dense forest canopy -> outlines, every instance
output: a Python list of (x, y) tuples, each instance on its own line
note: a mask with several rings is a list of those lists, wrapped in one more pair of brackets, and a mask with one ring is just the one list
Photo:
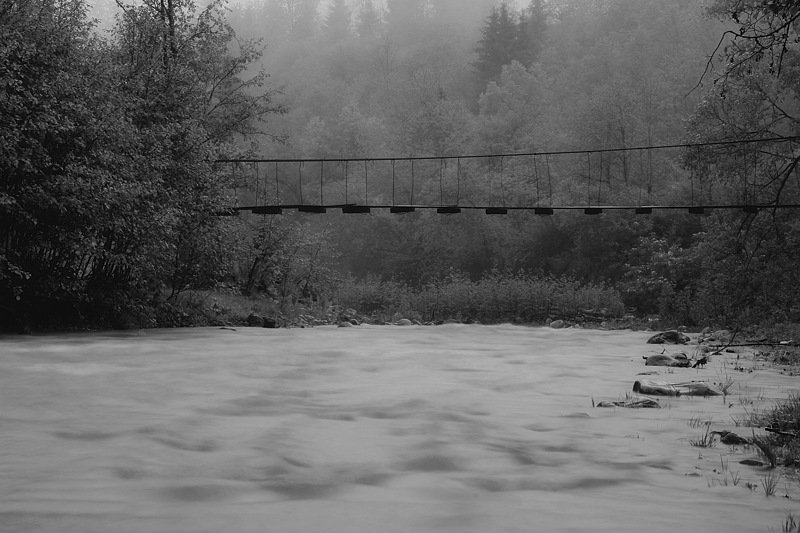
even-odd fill
[[(0, 307), (6, 323), (126, 325), (177, 323), (175, 306), (183, 294), (220, 289), (268, 296), (280, 304), (327, 301), (341, 284), (360, 280), (425, 288), (446, 279), (474, 281), (505, 273), (561, 278), (613, 287), (626, 306), (688, 324), (712, 321), (726, 325), (798, 318), (800, 227), (795, 211), (677, 213), (536, 216), (523, 211), (496, 218), (473, 211), (447, 217), (434, 212), (306, 215), (302, 214), (216, 216), (221, 207), (257, 200), (245, 187), (261, 169), (213, 164), (224, 158), (373, 158), (550, 152), (795, 137), (798, 114), (797, 2), (715, 0), (707, 8), (691, 0), (522, 0), (270, 0), (196, 5), (189, 0), (146, 0), (132, 4), (97, 4), (92, 11), (79, 0), (0, 0), (0, 66), (2, 160), (0, 164)], [(587, 184), (598, 201), (625, 205), (687, 203), (701, 193), (722, 201), (767, 204), (800, 203), (794, 143), (748, 143), (679, 150), (618, 151), (587, 158), (475, 160), (458, 167), (460, 201), (530, 204), (543, 200), (532, 177), (548, 171), (548, 203), (585, 202)], [(294, 199), (359, 190), (357, 200), (380, 204), (393, 194), (409, 195), (408, 183), (393, 191), (388, 169), (372, 169), (371, 187), (360, 187), (358, 174), (331, 168), (321, 189), (285, 177), (282, 194)], [(442, 171), (418, 166), (419, 176)], [(414, 194), (440, 194), (421, 185)]]

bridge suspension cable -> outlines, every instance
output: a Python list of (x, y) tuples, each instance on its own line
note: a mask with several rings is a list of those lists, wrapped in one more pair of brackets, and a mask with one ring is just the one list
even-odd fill
[[(599, 214), (605, 211), (631, 210), (638, 214), (648, 214), (656, 210), (684, 210), (698, 215), (714, 209), (739, 209), (747, 213), (756, 213), (763, 209), (795, 209), (800, 207), (800, 179), (796, 169), (800, 157), (795, 152), (800, 136), (792, 136), (629, 147), (494, 154), (466, 154), (450, 156), (421, 156), (366, 158), (281, 158), (267, 159), (245, 158), (219, 159), (215, 164), (231, 166), (232, 177), (237, 183), (237, 206), (220, 209), (220, 214), (236, 214), (242, 210), (258, 214), (278, 214), (287, 208), (312, 213), (323, 213), (337, 207), (346, 213), (368, 213), (375, 209), (388, 209), (396, 214), (432, 208), (443, 214), (459, 213), (463, 210), (482, 210), (489, 214), (506, 214), (510, 211), (531, 211), (541, 215), (550, 215), (557, 211), (583, 210), (585, 214)], [(681, 152), (731, 145), (757, 145), (752, 150), (752, 164), (747, 163), (749, 152), (742, 155), (740, 191), (724, 190), (723, 197), (740, 199), (730, 203), (712, 201), (710, 180), (704, 180), (699, 165), (687, 165), (686, 172), (679, 171)], [(767, 187), (758, 185), (759, 162), (771, 156), (769, 163), (781, 174), (795, 172), (798, 191), (792, 191), (794, 201), (781, 201), (789, 195), (782, 187), (777, 197), (769, 197)], [(660, 182), (685, 191), (685, 200), (666, 204), (653, 188), (655, 172), (661, 172)], [(303, 180), (305, 167), (319, 170), (319, 189)], [(581, 195), (576, 187), (585, 182), (585, 202), (574, 203)], [(363, 175), (350, 173), (352, 164), (363, 165)], [(268, 199), (269, 181), (274, 181), (275, 199)], [(261, 164), (274, 168), (273, 176), (261, 171)], [(786, 150), (766, 150), (766, 146), (788, 145)], [(491, 190), (496, 175), (499, 186), (499, 196)], [(295, 181), (290, 177), (293, 165), (297, 172)], [(634, 153), (638, 154), (638, 173), (636, 167)], [(748, 179), (749, 168), (754, 174)]]

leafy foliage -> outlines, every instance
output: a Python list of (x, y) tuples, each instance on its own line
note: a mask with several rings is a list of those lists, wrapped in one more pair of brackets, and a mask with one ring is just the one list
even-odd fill
[(87, 322), (116, 324), (154, 298), (212, 285), (229, 266), (225, 252), (231, 224), (214, 216), (214, 211), (230, 199), (228, 176), (210, 162), (233, 149), (232, 140), (257, 132), (259, 119), (281, 110), (270, 103), (274, 92), (252, 93), (264, 83), (265, 73), (245, 78), (247, 65), (259, 56), (256, 44), (240, 41), (237, 53), (228, 52), (234, 35), (216, 2), (198, 14), (193, 4), (179, 1), (126, 7), (108, 41), (93, 35), (81, 0), (4, 2), (0, 22), (5, 38), (0, 49), (2, 93), (6, 103), (0, 129), (3, 144), (0, 225), (2, 232), (0, 292), (11, 306), (2, 309), (5, 316), (49, 326)]
[(289, 219), (274, 216), (256, 217), (249, 221), (252, 231), (252, 242), (243, 248), (238, 264), (240, 273), (237, 277), (243, 280), (243, 292), (247, 297), (257, 292), (268, 295), (278, 302), (281, 308), (286, 308), (287, 302), (296, 301), (313, 302), (329, 293), (338, 278), (329, 265), (337, 257), (332, 245), (330, 230), (318, 232), (311, 229), (310, 225), (299, 220), (300, 216)]
[[(188, 0), (147, 1), (123, 7), (105, 39), (94, 34), (81, 0), (0, 0), (0, 72), (0, 306), (3, 318), (47, 323), (144, 323), (182, 323), (180, 304), (220, 284), (247, 294), (268, 294), (277, 305), (325, 301), (339, 278), (351, 275), (387, 292), (381, 306), (423, 294), (453, 302), (472, 316), (539, 316), (518, 306), (516, 291), (554, 276), (576, 281), (571, 290), (607, 284), (618, 288), (625, 305), (682, 323), (723, 322), (727, 325), (797, 319), (798, 230), (790, 212), (768, 209), (691, 218), (676, 214), (639, 217), (622, 215), (537, 217), (521, 211), (497, 218), (470, 211), (451, 218), (424, 211), (399, 217), (382, 212), (356, 218), (344, 215), (222, 218), (214, 215), (220, 206), (264, 201), (241, 189), (254, 180), (235, 168), (211, 164), (216, 159), (245, 153), (272, 158), (396, 157), (612, 149), (602, 154), (460, 160), (455, 164), (371, 164), (356, 170), (332, 164), (275, 173), (275, 184), (290, 202), (322, 200), (510, 205), (690, 203), (709, 200), (768, 205), (798, 203), (797, 156), (790, 143), (765, 140), (797, 136), (799, 57), (794, 45), (796, 2), (713, 1), (708, 13), (725, 18), (719, 25), (703, 18), (701, 6), (688, 1), (530, 2), (520, 10), (506, 2), (442, 0), (334, 1), (323, 14), (318, 0), (274, 0), (226, 8), (218, 1), (201, 10)], [(688, 142), (755, 141), (683, 151), (615, 150), (671, 143), (682, 137)], [(501, 271), (496, 287), (510, 308), (474, 300)], [(694, 90), (705, 66), (715, 74), (714, 86)], [(507, 272), (537, 272), (516, 286)], [(322, 184), (296, 177), (318, 171), (326, 177)], [(266, 88), (268, 68), (272, 86), (285, 87), (284, 95)], [(719, 41), (721, 57), (706, 59)], [(433, 306), (413, 304), (431, 314)]]
[(795, 0), (769, 0), (765, 1), (751, 0), (716, 0), (709, 9), (711, 14), (731, 20), (738, 26), (734, 29), (726, 31), (721, 40), (718, 49), (724, 45), (723, 52), (726, 58), (726, 68), (729, 73), (741, 70), (751, 73), (754, 64), (763, 60), (768, 63), (769, 74), (781, 75), (784, 59), (791, 46), (797, 43), (797, 22), (800, 17), (800, 4)]
[[(710, 7), (711, 14), (729, 17), (739, 28), (728, 32), (733, 38), (723, 52), (724, 68), (689, 123), (688, 135), (693, 141), (708, 142), (731, 139), (753, 141), (746, 144), (709, 146), (684, 152), (684, 163), (695, 175), (703, 177), (727, 201), (771, 206), (797, 203), (800, 198), (800, 184), (795, 180), (798, 161), (793, 142), (777, 144), (763, 139), (790, 138), (797, 135), (798, 102), (797, 81), (800, 53), (789, 43), (797, 36), (794, 22), (798, 13), (796, 2), (733, 2), (719, 0)], [(798, 228), (793, 213), (768, 208), (747, 214), (729, 213), (714, 217), (697, 248), (703, 251), (704, 274), (698, 281), (698, 296), (708, 314), (738, 325), (797, 320), (797, 257)]]
[(493, 270), (477, 281), (472, 281), (462, 272), (451, 270), (445, 275), (416, 290), (399, 280), (382, 281), (372, 275), (361, 281), (347, 280), (338, 287), (334, 297), (343, 306), (390, 321), (398, 317), (411, 317), (433, 322), (455, 319), (469, 322), (478, 321), (485, 323), (506, 322), (530, 323), (541, 322), (553, 317), (576, 319), (588, 313), (596, 317), (612, 318), (621, 316), (624, 309), (618, 294), (614, 290), (599, 284), (582, 284), (574, 280), (550, 278), (532, 275), (527, 273)]

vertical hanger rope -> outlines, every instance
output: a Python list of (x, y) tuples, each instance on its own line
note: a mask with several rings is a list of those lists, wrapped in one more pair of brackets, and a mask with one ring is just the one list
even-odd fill
[(587, 206), (591, 206), (590, 194), (591, 186), (591, 153), (587, 153), (588, 170), (587, 185)]
[(414, 160), (412, 159), (410, 160), (411, 164), (411, 193), (410, 198), (412, 206), (414, 203), (414, 187), (415, 183), (414, 166)]
[(549, 191), (549, 196), (548, 207), (552, 207), (553, 192), (552, 187), (552, 181), (550, 168), (549, 161), (549, 156), (547, 153), (545, 156), (547, 174)]
[(303, 162), (300, 162), (298, 166), (299, 182), (300, 204), (304, 206), (303, 194), (302, 173)]
[(461, 166), (461, 160), (459, 157), (457, 160), (457, 172), (456, 170), (457, 178), (456, 201), (456, 205), (460, 205), (460, 188)]

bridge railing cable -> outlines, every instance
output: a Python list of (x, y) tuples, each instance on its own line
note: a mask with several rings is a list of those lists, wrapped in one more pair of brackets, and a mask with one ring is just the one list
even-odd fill
[[(350, 213), (367, 213), (374, 209), (388, 209), (397, 214), (430, 208), (447, 214), (470, 210), (485, 210), (489, 215), (531, 210), (540, 215), (549, 215), (557, 211), (583, 210), (587, 214), (598, 214), (608, 210), (633, 210), (639, 214), (648, 214), (655, 210), (686, 210), (699, 215), (711, 209), (741, 209), (747, 212), (757, 212), (762, 209), (795, 209), (800, 195), (800, 175), (796, 150), (800, 137), (754, 138), (744, 139), (629, 147), (491, 154), (465, 154), (450, 156), (431, 156), (364, 158), (242, 158), (220, 159), (214, 163), (230, 167), (238, 204), (221, 210), (226, 213), (249, 211), (258, 214), (280, 214), (285, 208), (319, 214), (336, 207)], [(713, 201), (712, 179), (706, 179), (698, 157), (702, 150), (731, 145), (752, 146), (752, 150), (740, 153), (738, 167), (722, 192), (722, 197), (738, 199), (730, 203)], [(757, 176), (767, 165), (774, 172), (784, 172), (790, 188), (796, 189), (785, 203), (787, 195), (770, 197), (765, 194), (770, 184)], [(654, 176), (658, 172), (659, 178), (655, 183), (668, 183), (674, 198), (679, 198), (683, 186), (685, 201), (664, 202), (667, 195), (654, 190)], [(353, 164), (363, 165), (363, 198), (351, 188), (360, 186), (361, 176), (352, 177), (350, 170)], [(318, 194), (313, 183), (304, 183), (304, 170), (312, 172), (316, 168), (319, 172)], [(580, 183), (585, 180), (585, 205), (577, 205)], [(496, 178), (499, 185), (499, 198), (491, 191)], [(268, 190), (274, 186), (275, 198), (270, 200)], [(262, 164), (275, 170), (271, 173), (262, 171)], [(790, 173), (794, 174), (796, 187), (791, 186)], [(292, 167), (297, 169), (292, 181)]]

